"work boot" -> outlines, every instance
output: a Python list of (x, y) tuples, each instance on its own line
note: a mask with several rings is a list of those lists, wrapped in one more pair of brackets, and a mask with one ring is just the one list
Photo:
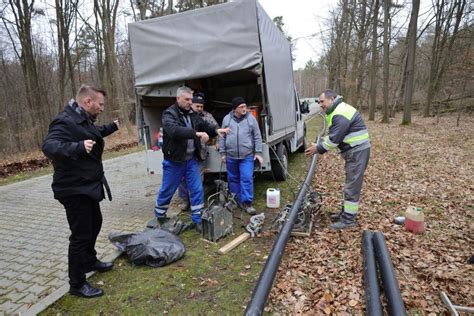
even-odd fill
[(202, 234), (202, 223), (195, 223), (195, 227), (197, 232), (200, 234)]
[(178, 206), (180, 210), (185, 212), (189, 210), (190, 209), (190, 205), (189, 198), (186, 198), (180, 197)]
[(349, 228), (353, 227), (357, 225), (357, 223), (355, 220), (356, 214), (351, 214), (344, 212), (343, 212), (340, 217), (339, 221), (335, 223), (330, 225), (331, 228), (336, 230), (340, 230)]
[(343, 209), (342, 209), (337, 213), (330, 214), (330, 218), (331, 222), (336, 222), (340, 221), (341, 216), (343, 213)]
[(159, 228), (167, 222), (168, 222), (170, 218), (168, 217), (161, 217), (159, 218), (155, 217), (147, 223), (147, 228), (155, 229)]
[(251, 203), (244, 203), (244, 209), (247, 214), (251, 215), (255, 215), (257, 213), (256, 210)]

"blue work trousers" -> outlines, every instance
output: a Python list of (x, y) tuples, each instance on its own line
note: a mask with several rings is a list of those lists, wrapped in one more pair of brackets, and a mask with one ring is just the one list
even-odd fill
[(253, 203), (253, 176), (254, 162), (253, 155), (250, 155), (243, 159), (235, 159), (227, 157), (226, 160), (227, 175), (230, 191), (235, 194), (238, 201), (242, 203)]
[(201, 223), (201, 210), (204, 205), (204, 196), (202, 182), (200, 174), (200, 169), (196, 158), (191, 159), (181, 163), (164, 160), (162, 164), (163, 166), (163, 178), (162, 185), (156, 199), (155, 211), (155, 215), (157, 218), (161, 218), (165, 217), (171, 200), (179, 185), (184, 176), (185, 177), (191, 200), (192, 221), (196, 223)]
[[(182, 199), (188, 201), (189, 201), (189, 191), (188, 191), (186, 178), (184, 175), (183, 178), (179, 185), (178, 190), (178, 196)], [(199, 162), (200, 170), (200, 174), (204, 173), (203, 172), (202, 170), (203, 168), (203, 162)]]

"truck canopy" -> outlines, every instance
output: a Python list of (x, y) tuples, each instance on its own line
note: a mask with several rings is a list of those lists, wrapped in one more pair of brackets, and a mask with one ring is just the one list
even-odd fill
[(188, 80), (203, 78), (245, 69), (263, 70), (267, 102), (272, 120), (273, 132), (289, 129), (294, 130), (294, 120), (289, 118), (295, 117), (296, 101), (294, 87), (290, 44), (256, 0), (240, 0), (129, 24), (129, 37), (132, 51), (136, 90), (138, 95), (146, 97), (160, 96), (159, 90), (177, 86)]

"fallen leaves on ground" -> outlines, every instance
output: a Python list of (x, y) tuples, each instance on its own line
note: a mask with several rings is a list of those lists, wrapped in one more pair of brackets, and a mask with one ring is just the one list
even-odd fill
[[(371, 158), (366, 172), (362, 194), (358, 228), (340, 232), (329, 229), (328, 213), (338, 211), (341, 205), (344, 176), (342, 159), (334, 152), (321, 157), (313, 183), (317, 190), (324, 193), (323, 209), (310, 238), (292, 238), (288, 244), (270, 296), (269, 306), (273, 312), (286, 314), (357, 315), (364, 314), (365, 305), (361, 240), (363, 230), (380, 231), (384, 234), (406, 308), (410, 313), (435, 314), (444, 313), (446, 309), (440, 298), (440, 291), (445, 291), (454, 305), (472, 306), (474, 299), (474, 266), (466, 263), (469, 257), (474, 254), (473, 244), (474, 179), (474, 120), (471, 116), (462, 118), (460, 127), (456, 127), (456, 117), (443, 117), (438, 125), (433, 118), (423, 118), (416, 116), (411, 126), (398, 125), (399, 118), (389, 124), (368, 122), (372, 146)], [(425, 213), (426, 231), (420, 235), (411, 234), (401, 226), (394, 224), (394, 218), (403, 214), (408, 205), (421, 207)]]
[[(18, 161), (13, 161), (5, 160), (0, 163), (0, 178), (3, 178), (15, 175), (22, 172), (28, 172), (36, 170), (50, 165), (51, 161), (47, 158), (41, 153), (37, 152), (34, 156), (24, 160)], [(107, 151), (118, 151), (138, 146), (136, 141), (132, 142), (116, 144), (112, 147), (107, 147)]]
[[(35, 149), (28, 152), (22, 152), (12, 153), (0, 152), (0, 178), (3, 178), (15, 175), (19, 173), (33, 171), (50, 165), (50, 161), (43, 154), (39, 149)], [(137, 128), (132, 124), (130, 132), (124, 126), (117, 131), (105, 139), (105, 147), (106, 151), (113, 152), (134, 147), (137, 146)]]

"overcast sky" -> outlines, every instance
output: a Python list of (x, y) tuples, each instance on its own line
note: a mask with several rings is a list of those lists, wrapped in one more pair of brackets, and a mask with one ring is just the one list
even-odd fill
[[(294, 69), (304, 68), (304, 66), (309, 59), (318, 60), (323, 50), (321, 39), (322, 37), (321, 32), (328, 29), (327, 20), (329, 16), (329, 11), (337, 6), (338, 0), (258, 0), (272, 20), (275, 16), (283, 16), (284, 28), (285, 32), (293, 38), (294, 48), (294, 55), (296, 59), (293, 64)], [(44, 17), (44, 21), (40, 22), (41, 29), (40, 33), (44, 34), (48, 34), (55, 31), (55, 27), (47, 22), (50, 19), (54, 19), (54, 11), (51, 10), (53, 0), (38, 1), (37, 7), (50, 8), (49, 16)], [(426, 0), (422, 0), (422, 8), (419, 13), (424, 18), (426, 11), (423, 4), (430, 6), (430, 1)], [(127, 31), (119, 28), (123, 36), (117, 36), (117, 40), (123, 39), (126, 40)], [(126, 25), (128, 19), (121, 15), (119, 23)], [(129, 2), (121, 1), (123, 7), (129, 8)], [(406, 19), (397, 14), (398, 18), (406, 23)], [(406, 0), (399, 1), (406, 4)], [(3, 44), (1, 38), (0, 39), (0, 44)], [(422, 23), (419, 21), (419, 28)], [(396, 19), (391, 23), (396, 23)]]
[[(304, 66), (309, 59), (318, 60), (321, 49), (321, 28), (324, 28), (329, 9), (336, 6), (338, 0), (294, 0), (290, 1), (286, 0), (258, 0), (272, 20), (275, 16), (283, 16), (284, 29), (294, 40), (296, 47), (294, 53), (296, 60), (293, 65), (294, 69), (304, 68)], [(312, 37), (307, 37), (313, 34), (317, 34)]]

